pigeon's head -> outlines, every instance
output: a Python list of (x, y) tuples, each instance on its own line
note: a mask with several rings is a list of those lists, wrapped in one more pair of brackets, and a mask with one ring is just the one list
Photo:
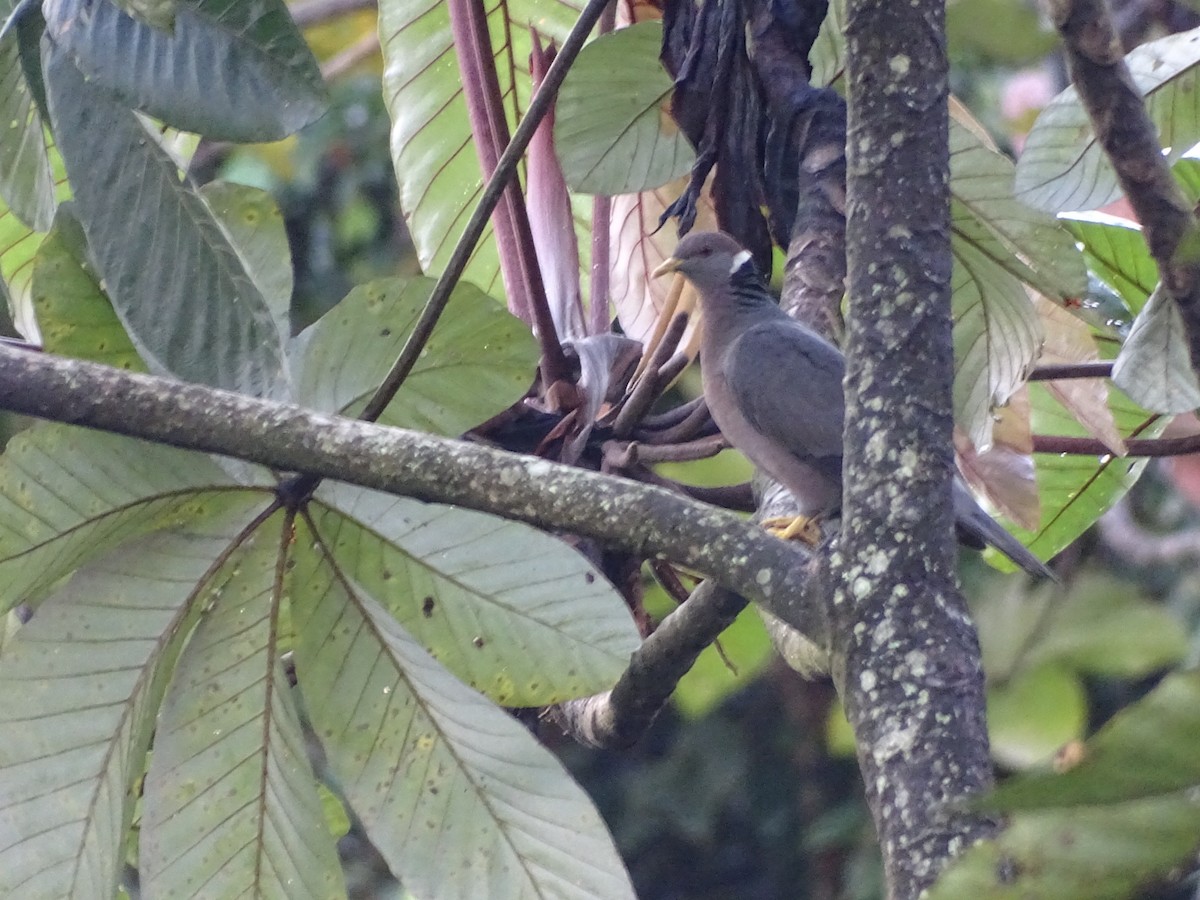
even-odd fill
[(752, 254), (730, 236), (720, 232), (693, 232), (681, 240), (673, 255), (656, 268), (652, 274), (656, 277), (672, 272), (678, 272), (690, 280), (703, 296), (712, 296), (722, 288), (727, 287), (741, 270), (753, 271)]

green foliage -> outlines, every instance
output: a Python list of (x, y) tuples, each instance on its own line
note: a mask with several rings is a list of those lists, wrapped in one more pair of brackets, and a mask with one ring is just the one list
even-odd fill
[[(1053, 212), (1096, 209), (1115, 200), (1121, 193), (1113, 170), (1098, 143), (1074, 88), (1068, 88), (1041, 112), (1028, 138), (1018, 164), (1015, 186), (1018, 198), (1037, 208)], [(1180, 159), (1200, 138), (1200, 110), (1197, 87), (1198, 68), (1193, 33), (1187, 32), (1158, 39), (1133, 49), (1125, 58), (1135, 84), (1146, 98), (1146, 108), (1172, 161)]]
[[(392, 158), (400, 186), (400, 200), (423, 271), (432, 276), (443, 271), (454, 245), (482, 191), (483, 175), (472, 139), (459, 70), (455, 60), (448, 4), (415, 0), (389, 0), (380, 5), (380, 36), (385, 60), (384, 97), (392, 123), (391, 140)], [(531, 50), (530, 27), (533, 22), (543, 37), (562, 41), (582, 4), (576, 0), (514, 0), (490, 7), (488, 19), (501, 92), (505, 96), (504, 113), (510, 129), (514, 128), (516, 109), (526, 109), (531, 95), (531, 83), (523, 71)], [(472, 257), (464, 278), (495, 297), (502, 293), (498, 251), (489, 227)], [(581, 252), (581, 269), (588, 272), (589, 216), (584, 207), (577, 207), (575, 224)]]
[(967, 896), (991, 898), (1054, 898), (1058, 900), (1129, 897), (1144, 881), (1162, 875), (1194, 852), (1200, 812), (1194, 797), (1199, 775), (1194, 754), (1200, 684), (1194, 671), (1171, 676), (1139, 703), (1117, 716), (1079, 751), (1080, 761), (1066, 764), (1064, 772), (1036, 771), (1013, 779), (979, 802), (982, 807), (1008, 813), (1009, 825), (998, 839), (972, 847), (949, 867), (929, 896), (937, 900)]
[(49, 46), (69, 57), (88, 82), (106, 90), (116, 102), (137, 109), (178, 128), (225, 140), (258, 141), (279, 139), (316, 120), (325, 110), (325, 88), (316, 61), (294, 24), (283, 0), (256, 0), (255, 4), (228, 0), (178, 0), (170, 30), (131, 17), (111, 3), (88, 0), (59, 0), (46, 6)]
[(1081, 575), (1064, 595), (1047, 589), (1029, 593), (1004, 584), (993, 574), (975, 589), (972, 611), (979, 630), (984, 666), (988, 676), (988, 714), (993, 753), (998, 762), (1020, 769), (1049, 760), (1066, 742), (1083, 737), (1089, 714), (1084, 680), (1089, 677), (1141, 678), (1182, 661), (1187, 641), (1178, 621), (1157, 604), (1139, 595), (1133, 585), (1100, 575)]
[[(0, 889), (5, 896), (113, 897), (127, 862), (136, 863), (144, 891), (158, 895), (345, 896), (334, 839), (358, 823), (416, 897), (632, 897), (625, 869), (591, 801), (518, 721), (495, 705), (538, 706), (605, 691), (622, 672), (638, 639), (622, 598), (588, 561), (552, 536), (490, 516), (326, 482), (304, 501), (280, 502), (279, 473), (58, 425), (35, 425), (12, 439), (0, 460)], [(16, 328), (50, 352), (295, 402), (335, 415), (357, 415), (392, 365), (432, 292), (432, 278), (379, 278), (356, 286), (332, 311), (292, 338), (294, 273), (283, 215), (265, 191), (218, 181), (198, 188), (185, 169), (194, 141), (172, 127), (239, 142), (282, 138), (319, 117), (326, 106), (322, 75), (281, 0), (59, 0), (22, 22), (0, 40), (0, 276)], [(1046, 210), (1104, 202), (1114, 186), (1074, 99), (1064, 94), (1042, 117), (1016, 170), (965, 115), (950, 130), (957, 420), (980, 450), (992, 442), (995, 410), (1020, 389), (1049, 334), (1028, 289), (1074, 311), (1112, 351), (1141, 311), (1124, 353), (1130, 377), (1101, 404), (1122, 436), (1154, 437), (1166, 424), (1154, 414), (1188, 358), (1160, 354), (1161, 379), (1149, 379), (1145, 359), (1180, 336), (1152, 331), (1157, 271), (1135, 227), (1093, 214), (1057, 221)], [(934, 896), (1084, 896), (1082, 872), (1116, 898), (1185, 857), (1196, 841), (1195, 677), (1175, 675), (1097, 734), (1071, 772), (1026, 772), (981, 802), (1013, 817), (1000, 841), (971, 850)], [(1111, 578), (1080, 577), (1064, 595), (995, 589), (978, 607), (996, 760), (1027, 768), (1086, 733), (1089, 680), (1145, 678), (1183, 659), (1187, 637), (1161, 607)], [(693, 153), (663, 112), (672, 88), (656, 57), (662, 27), (649, 21), (593, 41), (569, 76), (557, 106), (555, 134), (588, 281), (591, 193), (625, 194), (613, 232), (612, 282), (640, 283), (659, 249), (647, 232), (672, 192), (655, 190), (690, 167)], [(381, 0), (383, 83), (400, 198), (425, 274), (442, 272), (484, 183), (465, 108), (447, 4)], [(518, 403), (534, 382), (539, 350), (527, 327), (503, 310), (497, 246), (487, 234), (384, 423), (456, 436)], [(1042, 525), (1022, 536), (1044, 558), (1071, 544), (1139, 478), (1143, 461), (1045, 454), (1036, 457)], [(528, 106), (530, 29), (561, 40), (581, 3), (518, 0), (491, 8), (488, 19), (509, 128)], [(1197, 137), (1193, 48), (1172, 37), (1130, 55), (1174, 157)], [(709, 648), (678, 689), (677, 706), (698, 721), (759, 671), (770, 649), (750, 610), (722, 638), (736, 674)], [(724, 758), (698, 758), (654, 776), (683, 789), (678, 820), (695, 834), (719, 833), (737, 790)], [(966, 0), (951, 7), (952, 29), (969, 53), (1028, 56), (1043, 40), (1017, 45), (1005, 28), (1030, 28), (1024, 9), (986, 33), (964, 27), (992, 0)], [(1033, 385), (1033, 425), (1039, 433), (1089, 436), (1097, 423)], [(834, 1), (813, 55), (815, 85), (835, 82), (844, 68), (843, 5)], [(636, 803), (635, 842), (658, 839), (653, 790)], [(1200, 195), (1200, 162), (1183, 159), (1175, 173), (1193, 199)], [(305, 740), (314, 736), (329, 767), (314, 769)], [(708, 476), (663, 467), (666, 475), (705, 482)]]
[(663, 29), (659, 22), (643, 22), (602, 37), (583, 49), (558, 96), (554, 135), (555, 147), (569, 188), (580, 192), (612, 195), (638, 192), (657, 187), (688, 172), (696, 156), (668, 113), (672, 82), (657, 59)]
[[(428, 345), (428, 353), (418, 361), (401, 394), (389, 406), (381, 418), (383, 423), (457, 436), (513, 404), (529, 386), (537, 361), (536, 346), (527, 328), (472, 284), (460, 284), (455, 290), (441, 324)], [(299, 399), (309, 407), (345, 415), (357, 415), (390, 367), (429, 296), (434, 283), (430, 278), (382, 279), (354, 288), (339, 306), (293, 340), (291, 349)]]

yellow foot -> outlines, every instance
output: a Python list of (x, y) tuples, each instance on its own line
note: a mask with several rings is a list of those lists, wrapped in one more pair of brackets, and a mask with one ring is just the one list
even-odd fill
[(783, 516), (767, 519), (760, 523), (763, 528), (782, 540), (796, 540), (814, 547), (820, 544), (821, 536), (819, 518), (801, 516), (789, 517)]

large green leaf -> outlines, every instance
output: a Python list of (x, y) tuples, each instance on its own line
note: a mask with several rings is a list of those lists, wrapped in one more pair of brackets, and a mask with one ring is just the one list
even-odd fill
[(61, 425), (40, 425), (22, 432), (10, 441), (0, 461), (0, 610), (35, 599), (81, 564), (133, 536), (203, 518), (229, 506), (239, 493), (221, 471), (203, 455)]
[(99, 362), (128, 370), (145, 371), (145, 366), (121, 324), (108, 298), (84, 261), (86, 242), (78, 222), (69, 213), (69, 205), (64, 204), (56, 217), (55, 226), (39, 247), (35, 260), (32, 287), (32, 301), (42, 333), (42, 349), (60, 355)]
[(325, 86), (315, 60), (282, 0), (180, 0), (175, 9), (173, 28), (168, 30), (138, 21), (111, 3), (88, 0), (49, 0), (45, 5), (48, 35), (65, 50), (89, 81), (111, 90), (119, 100), (173, 126), (212, 138), (244, 142), (280, 139), (317, 119), (325, 110)]
[[(380, 419), (387, 424), (456, 436), (515, 403), (527, 391), (536, 370), (538, 351), (527, 327), (471, 284), (459, 283), (435, 332), (403, 387)], [(290, 351), (299, 401), (318, 410), (357, 415), (395, 360), (431, 292), (434, 281), (423, 278), (381, 279), (358, 287), (325, 316), (294, 339)]]
[(990, 808), (1010, 810), (1120, 802), (1153, 797), (1200, 784), (1200, 757), (1194, 751), (1200, 739), (1200, 674), (1193, 670), (1170, 675), (1144, 698), (1119, 713), (1088, 741), (1081, 763), (1066, 772), (1042, 771), (1027, 773), (1002, 785), (983, 802)]
[[(399, 183), (401, 204), (423, 269), (429, 275), (441, 273), (482, 191), (483, 177), (471, 133), (459, 69), (454, 52), (448, 5), (420, 0), (380, 0), (380, 38), (385, 59), (384, 98), (392, 120), (391, 147), (393, 163)], [(513, 0), (489, 7), (488, 23), (510, 130), (527, 105), (531, 93), (527, 62), (531, 52), (530, 25), (545, 37), (563, 41), (582, 4), (575, 0)], [(464, 277), (495, 297), (502, 294), (498, 252), (489, 228), (482, 239)], [(589, 271), (590, 212), (577, 204), (575, 221), (583, 272)]]
[(268, 306), (206, 204), (186, 182), (180, 182), (176, 164), (149, 134), (135, 114), (111, 100), (105, 92), (86, 82), (62, 51), (46, 43), (43, 55), (54, 127), (75, 193), (78, 214), (108, 293), (129, 334), (150, 366), (198, 382), (262, 396), (284, 396), (287, 382), (281, 336)]
[(1087, 274), (1083, 259), (1069, 232), (1049, 214), (1026, 205), (1013, 197), (1014, 166), (1009, 158), (986, 145), (981, 138), (955, 119), (950, 120), (950, 155), (951, 192), (958, 205), (954, 217), (954, 237), (958, 240), (972, 240), (972, 232), (961, 228), (962, 221), (970, 216), (1001, 241), (1010, 252), (996, 256), (996, 262), (1047, 297), (1057, 300), (1080, 297), (1087, 289)]
[(554, 144), (568, 185), (579, 192), (609, 195), (632, 193), (658, 187), (688, 172), (695, 158), (693, 149), (670, 116), (668, 103), (674, 86), (658, 59), (663, 35), (660, 21), (647, 21), (604, 35), (583, 49), (562, 86), (556, 105)]
[(998, 840), (979, 842), (953, 861), (933, 888), (923, 895), (930, 900), (1125, 900), (1143, 895), (1137, 889), (1157, 878), (1163, 878), (1194, 854), (1200, 827), (1200, 809), (1191, 790), (1155, 798), (1097, 807), (1039, 810), (1014, 814)]
[[(1073, 87), (1064, 91), (1042, 111), (1028, 137), (1017, 165), (1016, 196), (1033, 206), (1052, 212), (1096, 209), (1116, 199), (1121, 192), (1114, 172), (1092, 130), (1089, 119)], [(1200, 139), (1200, 92), (1197, 85), (1197, 62), (1200, 58), (1200, 43), (1194, 30), (1148, 42), (1134, 49), (1125, 58), (1135, 84), (1145, 97), (1146, 109), (1157, 128), (1161, 145), (1169, 149), (1169, 159), (1178, 159)]]
[(1177, 414), (1190, 412), (1200, 406), (1200, 385), (1191, 360), (1188, 330), (1177, 302), (1164, 287), (1159, 287), (1151, 295), (1147, 303), (1139, 312), (1113, 366), (1112, 379), (1132, 400), (1155, 412)]
[(291, 520), (280, 511), (231, 552), (194, 602), (208, 609), (180, 657), (157, 724), (152, 758), (145, 782), (139, 860), (142, 888), (150, 896), (334, 898), (346, 895), (332, 840), (326, 827), (291, 690), (280, 660), (281, 602), (275, 566)]
[(559, 541), (526, 526), (476, 512), (414, 501), (341, 485), (324, 486), (317, 498), (329, 508), (313, 507), (312, 516), (328, 554), (345, 576), (389, 611), (404, 628), (460, 679), (507, 706), (539, 706), (600, 692), (612, 685), (624, 670), (639, 641), (630, 613), (617, 593), (580, 555)]
[(1013, 778), (978, 803), (981, 807), (1007, 813), (1008, 826), (996, 841), (981, 842), (952, 864), (930, 896), (936, 900), (964, 897), (1081, 900), (1132, 897), (1148, 881), (1165, 876), (1196, 849), (1200, 822), (1195, 786), (1200, 783), (1200, 767), (1195, 749), (1200, 738), (1200, 674), (1190, 671), (1170, 676), (1145, 698), (1117, 715), (1081, 749), (1080, 760), (1066, 772), (1043, 770)]
[(133, 810), (133, 784), (140, 775), (157, 708), (172, 662), (200, 610), (192, 591), (229, 539), (230, 525), (214, 531), (156, 535), (128, 545), (82, 571), (43, 604), (34, 618), (6, 646), (0, 669), (0, 825), (0, 894), (6, 897), (66, 897), (107, 899), (113, 896), (124, 855), (123, 847)]
[(1081, 679), (1074, 673), (1059, 666), (1050, 665), (1022, 672), (1016, 677), (999, 684), (989, 684), (987, 694), (987, 716), (992, 758), (1002, 765), (1012, 768), (1022, 768), (1048, 760), (1066, 743), (1083, 735), (1087, 722), (1087, 698)]
[[(19, 33), (14, 29), (0, 41), (0, 122), (5, 124), (0, 130), (0, 197), (26, 226), (43, 232), (49, 228), (55, 205), (55, 191), (43, 122), (25, 77), (20, 58)], [(0, 0), (0, 21), (6, 18), (15, 4), (12, 0)]]
[[(450, 676), (377, 603), (357, 590), (326, 558), (299, 553), (287, 576), (298, 640), (296, 652), (299, 683), (316, 732), (348, 800), (393, 871), (415, 895), (457, 900), (563, 897), (614, 900), (634, 897), (628, 878), (600, 818), (580, 788), (519, 723)], [(308, 548), (318, 539), (298, 521), (296, 546)]]
[(1043, 330), (1024, 287), (998, 259), (1008, 255), (999, 242), (976, 223), (956, 200), (951, 205), (958, 239), (953, 241), (952, 302), (955, 362), (954, 407), (956, 421), (980, 451), (992, 444), (995, 406), (1005, 404), (1023, 381), (1035, 362), (1042, 340)]

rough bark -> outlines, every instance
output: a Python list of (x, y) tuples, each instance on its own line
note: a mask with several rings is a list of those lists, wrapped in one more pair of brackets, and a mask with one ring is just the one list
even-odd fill
[(858, 756), (883, 853), (889, 898), (915, 898), (957, 851), (992, 832), (992, 824), (954, 804), (988, 787), (992, 779), (978, 641), (956, 583), (956, 557), (950, 487), (952, 468), (952, 382), (948, 162), (948, 77), (942, 0), (917, 0), (902, 4), (852, 0), (848, 5), (847, 243), (850, 299), (847, 332), (845, 495), (841, 541), (833, 562), (838, 587), (833, 606), (834, 676), (856, 735)]

